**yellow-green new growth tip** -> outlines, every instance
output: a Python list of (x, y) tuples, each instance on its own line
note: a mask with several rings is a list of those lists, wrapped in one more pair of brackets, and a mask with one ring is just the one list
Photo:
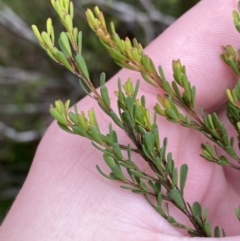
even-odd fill
[(63, 52), (67, 59), (68, 58), (72, 57), (72, 52), (68, 36), (65, 32), (63, 32), (61, 34), (60, 33), (59, 44)]
[(42, 48), (46, 49), (45, 48), (45, 45), (41, 35), (39, 31), (37, 26), (36, 25), (32, 25), (32, 29), (34, 34)]

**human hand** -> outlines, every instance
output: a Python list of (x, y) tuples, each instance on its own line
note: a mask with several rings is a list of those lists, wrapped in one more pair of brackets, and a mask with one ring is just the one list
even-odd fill
[[(190, 239), (171, 226), (152, 209), (143, 197), (131, 193), (118, 187), (119, 183), (104, 179), (97, 171), (95, 166), (99, 165), (104, 170), (101, 154), (94, 149), (88, 141), (78, 136), (72, 136), (61, 131), (54, 122), (47, 131), (40, 144), (29, 174), (22, 189), (7, 216), (0, 230), (0, 240), (8, 241), (77, 240), (130, 240), (144, 240), (184, 241)], [(187, 69), (187, 73), (192, 84), (196, 86), (197, 92), (197, 109), (200, 105), (207, 111), (218, 110), (218, 114), (225, 120), (224, 112), (217, 108), (226, 101), (225, 89), (233, 87), (237, 79), (231, 71), (220, 59), (221, 45), (231, 44), (237, 46), (239, 36), (232, 25), (231, 11), (236, 8), (237, 0), (204, 0), (181, 18), (146, 48), (146, 52), (154, 61), (156, 65), (162, 65), (168, 80), (172, 79), (171, 60), (180, 58)], [(238, 222), (232, 210), (240, 204), (239, 199), (240, 189), (237, 178), (238, 172), (234, 170), (224, 169), (214, 164), (207, 162), (197, 155), (200, 151), (200, 144), (205, 141), (201, 134), (191, 130), (171, 124), (159, 116), (158, 121), (161, 138), (167, 136), (169, 140), (168, 150), (172, 151), (174, 159), (178, 166), (186, 162), (189, 167), (189, 174), (185, 191), (186, 199), (189, 203), (196, 201), (200, 202), (203, 207), (209, 207), (209, 215), (212, 225), (218, 225), (226, 230), (228, 235), (240, 235)], [(78, 103), (78, 110), (88, 111), (91, 107), (95, 107), (100, 126), (107, 127), (110, 120), (105, 116), (93, 101), (86, 97)], [(117, 89), (117, 78), (121, 78), (123, 82), (129, 77), (133, 80), (141, 79), (138, 73), (122, 70), (107, 83), (110, 94)], [(156, 103), (156, 96), (159, 90), (152, 87), (141, 80), (140, 95), (144, 94), (150, 108)], [(188, 222), (174, 210), (170, 210), (173, 216), (184, 222)], [(121, 142), (130, 143), (124, 134), (120, 133)], [(230, 135), (234, 133), (232, 127), (227, 123)], [(238, 240), (238, 236), (227, 239), (233, 241)], [(113, 94), (110, 99), (113, 103), (116, 99)]]

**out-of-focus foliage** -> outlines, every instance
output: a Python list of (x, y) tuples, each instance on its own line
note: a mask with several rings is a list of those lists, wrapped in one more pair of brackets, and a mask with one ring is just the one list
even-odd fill
[[(17, 194), (26, 176), (39, 141), (45, 130), (52, 120), (48, 113), (49, 105), (56, 99), (70, 99), (72, 104), (84, 96), (78, 87), (78, 81), (63, 68), (61, 68), (51, 60), (39, 46), (31, 33), (31, 24), (36, 24), (40, 28), (45, 29), (45, 19), (50, 16), (53, 20), (55, 28), (60, 32), (61, 26), (50, 5), (50, 0), (39, 1), (35, 0), (28, 1), (20, 0), (0, 0), (0, 147), (0, 221), (4, 218), (13, 200)], [(83, 50), (85, 58), (88, 64), (91, 77), (97, 86), (100, 73), (104, 71), (109, 79), (119, 69), (112, 61), (89, 28), (85, 20), (85, 9), (90, 6), (97, 5), (103, 10), (107, 18), (107, 22), (114, 21), (118, 33), (123, 37), (127, 36), (131, 38), (136, 37), (144, 46), (159, 34), (178, 17), (199, 1), (197, 0), (127, 0), (123, 1), (117, 0), (74, 0), (74, 4), (77, 11), (75, 21), (76, 25), (83, 31)]]

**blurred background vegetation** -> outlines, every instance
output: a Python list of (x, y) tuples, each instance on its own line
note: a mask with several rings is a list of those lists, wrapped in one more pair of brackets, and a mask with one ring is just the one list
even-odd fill
[[(49, 105), (57, 99), (70, 99), (72, 104), (84, 96), (78, 85), (77, 79), (63, 68), (51, 61), (38, 44), (31, 32), (31, 24), (36, 24), (40, 30), (45, 30), (45, 22), (48, 17), (52, 18), (56, 29), (59, 33), (62, 28), (49, 0), (33, 0), (29, 1), (19, 0), (0, 0), (0, 148), (0, 223), (4, 218), (26, 177), (39, 142), (47, 127), (51, 123), (52, 119), (48, 113)], [(83, 47), (83, 53), (88, 65), (91, 77), (97, 87), (100, 73), (104, 71), (109, 79), (119, 69), (111, 60), (102, 46), (87, 25), (85, 19), (85, 12), (86, 8), (98, 5), (107, 17), (107, 22), (114, 21), (117, 31), (123, 38), (127, 36), (131, 38), (135, 37), (145, 46), (192, 6), (200, 0), (74, 0), (76, 14), (74, 23), (84, 32)]]

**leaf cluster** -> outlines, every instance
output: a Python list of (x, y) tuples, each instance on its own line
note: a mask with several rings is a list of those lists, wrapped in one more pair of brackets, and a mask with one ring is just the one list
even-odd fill
[[(120, 79), (115, 94), (117, 98), (117, 111), (113, 110), (107, 88), (105, 84), (106, 78), (104, 72), (100, 77), (100, 89), (96, 90), (91, 81), (86, 62), (82, 53), (82, 32), (73, 26), (74, 8), (72, 3), (68, 0), (50, 0), (65, 29), (60, 35), (58, 42), (59, 48), (55, 46), (55, 35), (51, 19), (47, 19), (46, 30), (40, 33), (37, 27), (33, 24), (33, 30), (40, 44), (54, 61), (64, 66), (71, 72), (79, 77), (81, 87), (92, 99), (96, 101), (105, 114), (109, 116), (113, 123), (123, 130), (129, 138), (129, 143), (120, 143), (117, 133), (110, 122), (107, 135), (101, 131), (94, 109), (90, 109), (87, 114), (74, 107), (74, 111), (69, 111), (70, 102), (55, 101), (55, 106), (50, 106), (50, 114), (55, 118), (62, 129), (72, 134), (79, 135), (90, 140), (95, 148), (102, 153), (103, 159), (111, 173), (104, 173), (98, 165), (97, 170), (106, 178), (121, 183), (121, 187), (138, 194), (142, 194), (154, 209), (173, 226), (185, 230), (190, 236), (199, 237), (215, 237), (226, 236), (225, 231), (217, 226), (212, 232), (210, 221), (208, 219), (208, 208), (203, 208), (197, 201), (192, 204), (188, 203), (184, 196), (184, 189), (187, 181), (188, 167), (185, 163), (179, 169), (173, 159), (172, 153), (167, 151), (167, 137), (160, 140), (157, 122), (158, 115), (173, 123), (202, 133), (209, 141), (201, 145), (202, 151), (201, 156), (206, 160), (218, 165), (240, 170), (240, 158), (234, 144), (236, 139), (229, 136), (225, 127), (218, 117), (217, 113), (205, 114), (202, 109), (200, 117), (195, 106), (196, 88), (192, 86), (188, 78), (185, 66), (178, 59), (172, 62), (173, 82), (168, 81), (161, 66), (156, 68), (151, 58), (145, 55), (141, 44), (135, 39), (131, 42), (129, 38), (121, 39), (115, 30), (114, 24), (111, 22), (109, 32), (102, 12), (96, 6), (92, 12), (89, 8), (86, 15), (89, 25), (115, 62), (120, 66), (140, 73), (143, 79), (152, 86), (163, 89), (164, 94), (157, 96), (157, 102), (154, 108), (154, 113), (153, 117), (147, 107), (145, 96), (138, 97), (140, 80), (134, 85), (132, 79), (127, 79), (123, 86)], [(240, 81), (234, 89), (226, 91), (228, 99), (226, 111), (228, 118), (237, 132), (238, 147), (240, 147), (240, 122), (239, 113)], [(239, 60), (232, 46), (226, 46), (221, 57), (232, 68), (234, 72), (240, 75)], [(190, 220), (191, 226), (183, 224), (172, 216), (170, 210), (173, 205)], [(153, 171), (151, 175), (139, 167), (139, 157), (143, 159)], [(234, 11), (233, 15), (235, 26), (239, 32), (239, 13)], [(234, 212), (239, 220), (239, 207)], [(133, 158), (132, 153), (137, 153), (138, 158)], [(224, 155), (219, 154), (220, 149), (224, 151)]]

